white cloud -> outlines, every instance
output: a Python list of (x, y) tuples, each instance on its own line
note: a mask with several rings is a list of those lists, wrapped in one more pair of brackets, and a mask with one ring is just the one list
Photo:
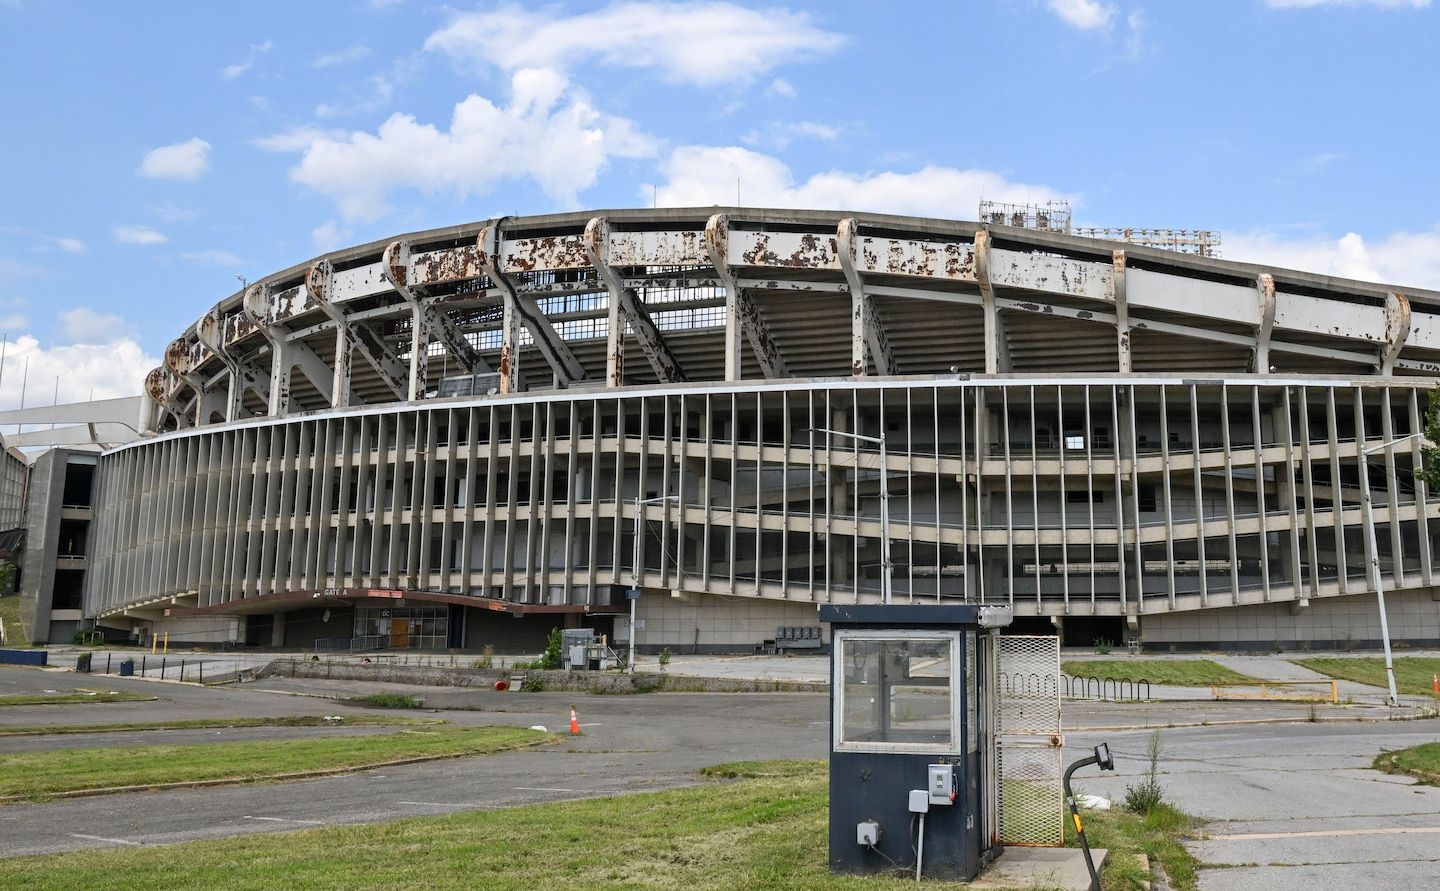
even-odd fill
[(67, 237), (58, 237), (52, 239), (54, 244), (61, 250), (68, 253), (77, 254), (84, 253), (87, 249), (86, 244), (79, 239)]
[(58, 335), (61, 341), (72, 343), (97, 344), (107, 343), (120, 338), (133, 336), (133, 328), (118, 315), (99, 312), (87, 307), (79, 307), (60, 313)]
[(1224, 233), (1222, 246), (1225, 258), (1360, 280), (1440, 290), (1440, 227), (1427, 232), (1396, 232), (1369, 242), (1360, 234), (1351, 231), (1338, 238), (1315, 236), (1290, 237), (1272, 232)]
[(312, 241), (318, 251), (327, 252), (342, 246), (350, 240), (351, 231), (336, 221), (330, 220), (314, 228), (311, 233)]
[(1335, 163), (1345, 158), (1347, 154), (1339, 152), (1322, 152), (1303, 160), (1299, 167), (1300, 172), (1306, 175), (1317, 175)]
[(312, 68), (324, 68), (349, 64), (366, 59), (372, 52), (367, 46), (356, 45), (345, 49), (321, 55), (312, 62)]
[[(668, 181), (658, 186), (657, 203), (661, 206), (700, 206), (737, 203), (737, 179), (739, 184), (739, 202), (750, 207), (838, 209), (931, 216), (953, 219), (973, 219), (981, 199), (1015, 202), (1074, 197), (1045, 186), (1013, 182), (993, 171), (930, 166), (911, 172), (856, 173), (833, 171), (816, 174), (798, 183), (789, 168), (777, 158), (738, 147), (687, 146), (676, 149), (661, 167)], [(651, 186), (643, 186), (642, 197), (650, 198)]]
[(152, 228), (138, 225), (119, 225), (114, 228), (113, 233), (116, 240), (122, 243), (138, 245), (154, 245), (167, 242), (168, 238), (162, 233)]
[(1108, 28), (1116, 12), (1115, 5), (1094, 0), (1046, 0), (1048, 8), (1067, 24), (1081, 30), (1091, 30)]
[(158, 358), (146, 354), (142, 346), (131, 337), (116, 333), (100, 342), (62, 344), (44, 348), (35, 336), (27, 334), (9, 342), (5, 352), (3, 380), (0, 384), (0, 409), (17, 408), (21, 403), (22, 380), (26, 383), (25, 406), (49, 405), (55, 398), (58, 383), (58, 402), (62, 403), (136, 395), (141, 392), (146, 374), (160, 363)]
[(302, 152), (318, 141), (348, 139), (349, 133), (342, 129), (324, 129), (313, 127), (300, 127), (285, 132), (253, 140), (253, 144), (262, 149), (275, 152)]
[(323, 103), (316, 107), (315, 116), (322, 118), (330, 118), (348, 115), (364, 114), (372, 112), (389, 104), (393, 94), (393, 86), (388, 78), (377, 75), (365, 79), (371, 88), (371, 95), (358, 98), (347, 104), (338, 105)]
[(792, 122), (774, 122), (761, 129), (750, 131), (741, 137), (741, 141), (750, 146), (764, 146), (782, 150), (798, 139), (811, 139), (823, 142), (833, 142), (843, 134), (839, 127), (812, 121), (794, 121)]
[(672, 80), (709, 86), (753, 78), (785, 63), (800, 61), (839, 49), (847, 39), (813, 25), (808, 14), (781, 9), (750, 10), (727, 2), (619, 2), (596, 11), (566, 17), (509, 4), (490, 11), (461, 14), (426, 40), (425, 49), (442, 51), (455, 58), (492, 64), (506, 71), (530, 67), (560, 67), (594, 58), (605, 64), (633, 68), (654, 68)]
[(258, 61), (261, 56), (269, 52), (273, 47), (273, 41), (267, 39), (263, 43), (250, 45), (248, 52), (242, 61), (227, 66), (221, 69), (221, 76), (228, 80), (234, 80), (249, 71)]
[(1431, 5), (1431, 0), (1266, 0), (1266, 5), (1273, 9), (1306, 8), (1312, 8), (1324, 6), (1349, 6), (1353, 7), (1364, 6), (1385, 9), (1410, 8), (1415, 9), (1425, 8)]
[(185, 222), (197, 219), (200, 213), (190, 208), (168, 203), (152, 207), (151, 212), (154, 217), (165, 223)]
[(630, 120), (602, 114), (556, 70), (523, 69), (512, 75), (510, 104), (501, 106), (473, 93), (455, 106), (447, 132), (407, 114), (394, 114), (374, 133), (359, 131), (339, 134), (311, 129), (270, 137), (257, 143), (270, 150), (304, 152), (290, 176), (297, 182), (334, 200), (345, 221), (377, 219), (389, 210), (388, 195), (396, 187), (466, 198), (484, 192), (501, 180), (531, 179), (551, 198), (568, 206), (577, 203), (579, 192), (592, 185), (611, 157), (647, 157), (656, 151), (653, 139), (637, 131)]
[(0, 331), (6, 332), (29, 327), (29, 319), (26, 315), (16, 312), (11, 312), (0, 315)]
[(767, 88), (767, 92), (771, 94), (787, 98), (794, 98), (797, 94), (793, 85), (786, 79), (777, 77), (773, 79)]
[(200, 264), (226, 266), (241, 266), (244, 261), (229, 251), (211, 249), (179, 253), (181, 259)]
[(157, 179), (197, 180), (209, 169), (211, 145), (206, 141), (197, 137), (183, 142), (155, 148), (145, 155), (139, 171), (144, 176)]

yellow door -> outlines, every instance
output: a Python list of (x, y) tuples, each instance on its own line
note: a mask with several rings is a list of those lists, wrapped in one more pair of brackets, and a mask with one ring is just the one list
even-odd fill
[(392, 618), (390, 628), (390, 648), (407, 648), (409, 641), (409, 623), (407, 619), (403, 618)]

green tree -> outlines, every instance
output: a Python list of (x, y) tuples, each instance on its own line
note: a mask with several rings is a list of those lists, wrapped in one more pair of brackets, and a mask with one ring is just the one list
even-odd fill
[(1416, 477), (1432, 490), (1440, 490), (1440, 386), (1431, 391), (1425, 418), (1423, 438), (1420, 443), (1421, 459), (1421, 466), (1416, 472)]

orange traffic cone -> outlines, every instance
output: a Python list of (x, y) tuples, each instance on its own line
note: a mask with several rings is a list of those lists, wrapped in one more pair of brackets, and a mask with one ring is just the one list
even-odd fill
[(1440, 673), (1432, 673), (1432, 690), (1435, 695), (1440, 695)]
[(570, 710), (570, 733), (573, 737), (581, 733), (575, 708), (572, 706)]

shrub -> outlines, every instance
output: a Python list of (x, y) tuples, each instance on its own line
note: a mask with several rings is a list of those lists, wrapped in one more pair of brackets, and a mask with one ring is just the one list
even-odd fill
[(529, 675), (525, 677), (520, 686), (521, 692), (543, 692), (545, 688), (544, 680), (537, 676)]
[(1093, 641), (1094, 648), (1097, 655), (1110, 655), (1113, 648), (1113, 642), (1106, 638), (1098, 638)]
[(545, 650), (538, 661), (537, 668), (551, 670), (560, 668), (562, 664), (562, 633), (559, 627), (551, 629)]
[(492, 669), (494, 662), (494, 650), (493, 645), (486, 645), (483, 650), (482, 656), (472, 662), (471, 667), (475, 669)]
[(1161, 732), (1157, 730), (1151, 733), (1147, 747), (1148, 767), (1143, 779), (1136, 785), (1126, 785), (1124, 806), (1129, 811), (1147, 817), (1164, 803), (1164, 791), (1158, 780), (1158, 762), (1162, 751)]
[(662, 649), (658, 656), (658, 662), (660, 671), (665, 672), (672, 658), (672, 654), (668, 647)]

